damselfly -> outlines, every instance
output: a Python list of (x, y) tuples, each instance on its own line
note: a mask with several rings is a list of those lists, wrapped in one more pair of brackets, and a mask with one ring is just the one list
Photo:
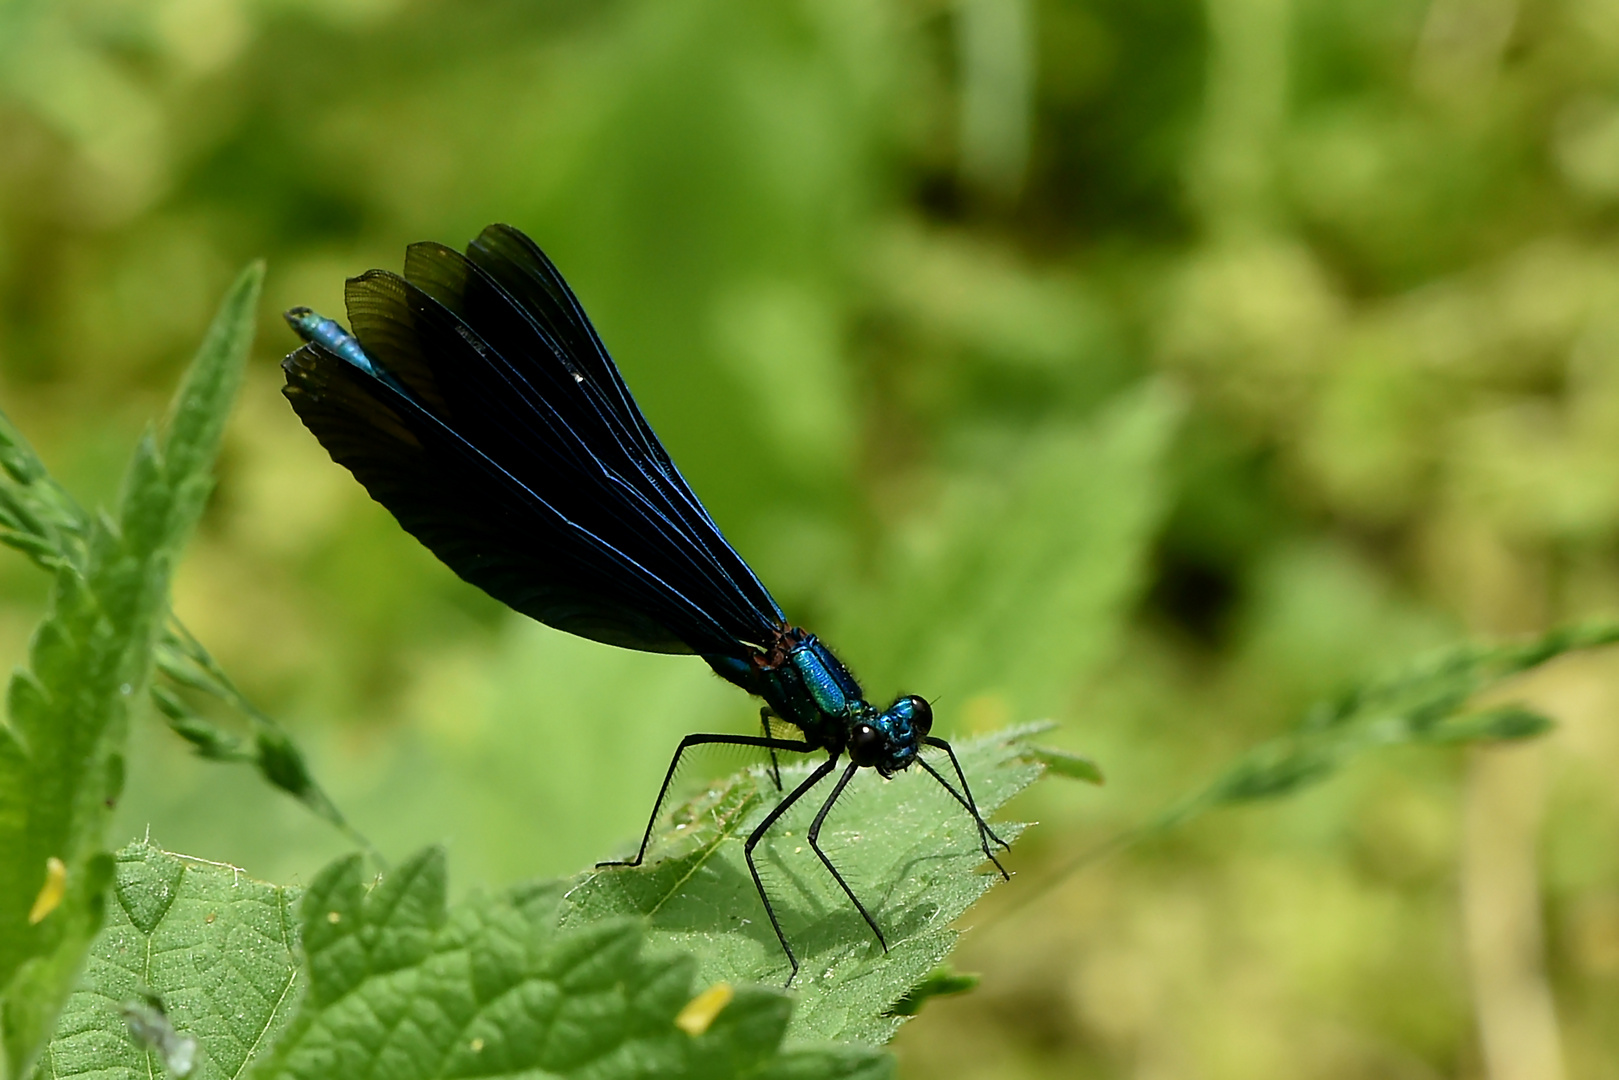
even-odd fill
[[(827, 758), (768, 812), (744, 842), (745, 861), (794, 976), (799, 966), (754, 862), (755, 847), (780, 816), (847, 761), (808, 829), (808, 843), (886, 949), (884, 932), (819, 844), (820, 826), (859, 768), (870, 768), (887, 777), (917, 764), (974, 818), (984, 854), (1005, 874), (989, 843), (1007, 847), (980, 815), (958, 760), (947, 741), (931, 735), (932, 709), (920, 695), (902, 695), (884, 709), (871, 704), (850, 672), (816, 636), (790, 623), (764, 586), (721, 534), (650, 428), (575, 296), (538, 245), (510, 226), (493, 225), (461, 254), (433, 242), (409, 246), (403, 276), (375, 269), (347, 281), (346, 302), (352, 332), (304, 307), (285, 315), (306, 344), (285, 358), (286, 394), (306, 426), (400, 523), (461, 577), (526, 615), (570, 633), (638, 651), (699, 654), (720, 676), (762, 699), (762, 735), (692, 734), (679, 743), (635, 856), (599, 866), (640, 865), (682, 755), (693, 746), (718, 742), (769, 750), (775, 786), (782, 789), (776, 752), (825, 753)], [(959, 788), (920, 754), (924, 746), (944, 751)], [(769, 725), (773, 717), (797, 728), (802, 739), (779, 738)]]

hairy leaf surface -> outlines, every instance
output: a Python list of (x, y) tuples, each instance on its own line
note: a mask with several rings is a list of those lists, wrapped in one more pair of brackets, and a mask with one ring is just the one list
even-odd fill
[(727, 1003), (694, 1033), (675, 1020), (706, 984), (692, 980), (698, 965), (690, 956), (649, 947), (640, 919), (606, 918), (563, 929), (556, 924), (559, 883), (447, 905), (444, 854), (437, 848), (421, 852), (368, 890), (358, 857), (343, 860), (323, 871), (302, 899), (302, 931), (309, 983), (297, 1015), (270, 1055), (254, 1070), (255, 1080), (332, 1080), (356, 1077), (404, 1080), (459, 1076), (724, 1080), (731, 1077), (873, 1080), (888, 1075), (891, 1062), (878, 1051), (859, 1047), (781, 1048), (793, 1003), (786, 993), (738, 985)]
[[(756, 850), (756, 861), (802, 967), (792, 987), (799, 1001), (792, 1018), (792, 1036), (882, 1043), (904, 1022), (892, 1008), (926, 979), (950, 951), (959, 933), (950, 925), (1001, 878), (986, 863), (972, 819), (925, 773), (916, 767), (887, 781), (864, 769), (825, 821), (820, 843), (884, 931), (889, 948), (886, 953), (808, 845), (806, 831), (833, 784), (829, 779), (780, 819)], [(744, 862), (744, 841), (779, 798), (767, 774), (753, 770), (714, 787), (661, 823), (645, 865), (634, 868), (600, 868), (574, 880), (561, 909), (563, 926), (579, 926), (617, 915), (641, 915), (649, 918), (652, 939), (691, 950), (699, 960), (698, 981), (783, 984), (790, 972)], [(1018, 737), (1034, 729), (1016, 729), (960, 743), (956, 748), (980, 809), (986, 817), (1039, 776), (1042, 766), (1029, 758)], [(809, 764), (781, 770), (785, 789), (808, 774)], [(930, 761), (955, 782), (947, 757), (929, 750)], [(995, 825), (1009, 843), (1022, 829), (1018, 824)]]
[(147, 993), (158, 996), (175, 1031), (195, 1039), (198, 1048), (191, 1080), (234, 1080), (255, 1055), (270, 1046), (291, 1016), (303, 984), (296, 949), (295, 890), (256, 881), (234, 867), (176, 856), (144, 841), (125, 848), (116, 857), (115, 887), (107, 907), (106, 925), (96, 938), (78, 990), (71, 995), (38, 1070), (39, 1077), (64, 1078), (95, 1076), (104, 1080), (146, 1080), (164, 1069), (157, 1056), (128, 1038), (124, 1009)]

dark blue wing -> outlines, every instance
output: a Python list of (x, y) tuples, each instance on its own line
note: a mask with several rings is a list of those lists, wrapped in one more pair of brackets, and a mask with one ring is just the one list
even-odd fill
[(527, 615), (579, 635), (639, 650), (745, 657), (770, 643), (785, 620), (768, 593), (725, 540), (663, 451), (563, 280), (525, 236), (492, 226), (473, 247), (493, 236), (499, 241), (492, 271), (440, 245), (413, 245), (404, 277), (376, 270), (348, 282), (350, 325), (366, 352), (398, 385), (364, 372), (319, 345), (308, 345), (286, 358), (287, 397), (319, 440), (406, 528), (466, 580)]

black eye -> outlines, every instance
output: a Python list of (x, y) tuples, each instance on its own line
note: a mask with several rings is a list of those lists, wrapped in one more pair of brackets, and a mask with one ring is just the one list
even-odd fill
[(848, 748), (851, 760), (856, 764), (862, 766), (871, 766), (879, 760), (884, 746), (884, 737), (876, 728), (869, 724), (862, 723), (855, 726), (849, 735)]
[(933, 718), (931, 707), (927, 701), (920, 696), (912, 695), (908, 698), (912, 709), (912, 724), (919, 738), (927, 736), (930, 732)]

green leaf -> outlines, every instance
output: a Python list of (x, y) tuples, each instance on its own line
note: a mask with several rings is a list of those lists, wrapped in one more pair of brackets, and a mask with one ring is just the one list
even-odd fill
[(1025, 755), (1043, 765), (1052, 773), (1096, 785), (1105, 784), (1105, 778), (1098, 764), (1091, 758), (1061, 749), (1029, 744), (1024, 747)]
[(172, 855), (148, 843), (136, 843), (118, 853), (115, 888), (103, 931), (96, 937), (79, 989), (68, 999), (38, 1071), (39, 1078), (97, 1077), (106, 1080), (145, 1080), (162, 1074), (162, 1056), (130, 1038), (131, 1020), (141, 1018), (159, 1035), (146, 995), (157, 998), (175, 1035), (197, 1043), (191, 1080), (228, 1080), (240, 1075), (252, 1057), (269, 1047), (290, 1019), (303, 982), (295, 948), (294, 891), (253, 880), (235, 868)]
[(1295, 730), (1249, 750), (1201, 790), (1179, 803), (1141, 831), (1139, 835), (1178, 824), (1214, 807), (1280, 797), (1326, 779), (1363, 752), (1396, 745), (1434, 745), (1528, 739), (1550, 731), (1553, 721), (1518, 704), (1469, 712), (1478, 693), (1571, 651), (1619, 643), (1619, 623), (1607, 622), (1555, 629), (1537, 638), (1503, 644), (1469, 644), (1444, 651), (1393, 676), (1369, 681), (1313, 708)]
[(1509, 705), (1453, 718), (1442, 724), (1435, 725), (1426, 735), (1427, 742), (1446, 743), (1515, 741), (1538, 737), (1555, 729), (1555, 722), (1549, 717), (1519, 705)]
[(244, 270), (228, 292), (172, 402), (166, 424), (166, 437), (163, 449), (167, 469), (174, 484), (187, 498), (204, 499), (213, 482), (213, 464), (242, 378), (255, 331), (256, 312), (264, 271), (263, 262), (255, 262)]
[(88, 532), (90, 517), (71, 495), (51, 478), (32, 447), (4, 414), (0, 414), (0, 492), (0, 541), (23, 552), (44, 568), (54, 570), (62, 559), (82, 565), (84, 536)]
[[(181, 389), (166, 443), (144, 437), (124, 478), (117, 518), (83, 518), (82, 547), (68, 543), (56, 565), (49, 611), (32, 639), (29, 672), (20, 672), (10, 681), (7, 724), (0, 727), (0, 1078), (25, 1075), (50, 1032), (102, 918), (105, 889), (111, 878), (112, 859), (104, 849), (105, 828), (123, 781), (122, 753), (130, 706), (145, 694), (168, 601), (170, 571), (203, 506), (224, 419), (204, 420), (204, 412), (224, 413), (247, 353), (262, 269), (253, 266), (238, 279)], [(0, 433), (8, 477), (31, 479), (30, 488), (46, 489), (19, 441)]]
[[(175, 1040), (196, 1039), (196, 1077), (237, 1076), (250, 1065), (256, 1080), (299, 1080), (381, 1074), (397, 1080), (467, 1074), (613, 1077), (778, 1077), (782, 1080), (872, 1080), (889, 1075), (892, 1061), (875, 1049), (849, 1043), (883, 1041), (929, 997), (966, 990), (975, 979), (939, 969), (957, 934), (948, 925), (999, 877), (974, 872), (983, 861), (972, 820), (919, 769), (886, 782), (864, 774), (829, 819), (822, 840), (851, 881), (876, 884), (863, 892), (894, 946), (886, 955), (804, 845), (801, 833), (815, 804), (789, 816), (759, 850), (779, 911), (807, 966), (793, 993), (776, 989), (787, 969), (741, 860), (741, 840), (776, 797), (761, 771), (740, 773), (679, 808), (646, 866), (534, 883), (448, 907), (443, 852), (429, 848), (369, 888), (358, 855), (327, 867), (300, 900), (295, 934), (289, 893), (240, 878), (239, 872), (136, 845), (119, 855), (116, 900), (81, 990), (70, 1002), (44, 1064), (50, 1075), (152, 1076), (160, 1062), (125, 1035), (130, 1004), (149, 992), (164, 1002)], [(957, 750), (986, 815), (1042, 771), (1019, 739), (1032, 728), (964, 742)], [(294, 940), (301, 941), (304, 975), (294, 978)], [(149, 1008), (143, 1030), (166, 1035)], [(704, 990), (706, 1006), (677, 1021)]]
[(609, 918), (561, 929), (556, 922), (561, 887), (555, 882), (494, 897), (475, 896), (447, 910), (444, 855), (437, 848), (425, 850), (367, 890), (359, 857), (344, 859), (322, 871), (301, 901), (301, 923), (309, 986), (293, 1022), (254, 1071), (254, 1080), (322, 1080), (366, 1076), (400, 1080), (454, 1076), (590, 1077), (594, 1080), (636, 1077), (721, 1079), (740, 1076), (814, 1079), (886, 1077), (890, 1061), (877, 1051), (850, 1047), (781, 1049), (793, 1001), (781, 991), (742, 986), (702, 1032), (694, 1036), (674, 1024), (681, 1010), (706, 985), (693, 983), (695, 961), (676, 952), (647, 950), (640, 920)]
[(897, 1003), (891, 1011), (896, 1016), (915, 1016), (930, 998), (955, 995), (972, 991), (980, 982), (980, 975), (958, 972), (948, 965), (941, 965)]
[[(790, 1027), (794, 1038), (883, 1043), (903, 1021), (893, 1007), (927, 979), (950, 951), (959, 933), (950, 925), (1000, 877), (987, 866), (972, 819), (924, 772), (913, 768), (886, 781), (863, 769), (824, 823), (821, 845), (882, 927), (890, 948), (886, 953), (806, 843), (806, 832), (832, 782), (805, 798), (777, 823), (755, 851), (760, 871), (802, 967), (793, 987), (798, 1001)], [(765, 772), (752, 770), (717, 785), (676, 812), (640, 867), (600, 868), (571, 880), (559, 914), (563, 927), (580, 927), (616, 916), (643, 916), (649, 920), (651, 942), (690, 951), (698, 958), (698, 983), (783, 984), (790, 972), (744, 864), (743, 842), (779, 797)], [(1019, 741), (1028, 728), (962, 742), (956, 748), (980, 809), (987, 817), (1042, 772)], [(805, 765), (782, 770), (784, 788), (808, 774)], [(1023, 827), (997, 824), (996, 831), (1010, 842)]]

